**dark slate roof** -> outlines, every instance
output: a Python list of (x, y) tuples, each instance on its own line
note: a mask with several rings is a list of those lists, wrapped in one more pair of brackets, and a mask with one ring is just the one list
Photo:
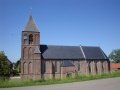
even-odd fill
[(108, 58), (105, 54), (100, 47), (94, 47), (86, 46), (82, 46), (83, 51), (86, 59), (108, 59)]
[(66, 60), (64, 59), (69, 60), (70, 60), (74, 59), (72, 60), (79, 59), (87, 59), (85, 60), (96, 59), (94, 60), (98, 59), (102, 59), (100, 60), (104, 59), (108, 59), (108, 58), (105, 54), (100, 47), (96, 47), (84, 46), (63, 46), (49, 45), (40, 45), (40, 49), (42, 56), (43, 59), (55, 59), (55, 60), (59, 59)]
[(62, 62), (61, 67), (65, 67), (74, 66), (74, 65), (71, 60), (63, 60), (63, 64)]
[(42, 50), (40, 50), (42, 54), (42, 57), (45, 59), (83, 59), (84, 58), (79, 46), (62, 46), (48, 45), (40, 45), (40, 49)]

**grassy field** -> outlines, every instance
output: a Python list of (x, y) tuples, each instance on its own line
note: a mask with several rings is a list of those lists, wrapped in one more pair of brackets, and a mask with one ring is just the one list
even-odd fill
[(108, 78), (116, 77), (120, 77), (120, 71), (115, 71), (115, 72), (104, 74), (106, 73), (99, 75), (87, 75), (89, 76), (83, 75), (78, 75), (74, 77), (64, 78), (64, 79), (50, 80), (34, 80), (36, 81), (30, 80), (25, 81), (19, 80), (12, 80), (0, 81), (0, 88), (16, 87), (27, 86), (42, 85), (56, 84), (65, 83), (77, 82), (84, 81), (99, 79)]

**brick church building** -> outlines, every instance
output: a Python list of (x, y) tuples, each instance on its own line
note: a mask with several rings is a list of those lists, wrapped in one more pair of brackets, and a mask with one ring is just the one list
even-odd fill
[(100, 47), (86, 46), (68, 46), (46, 45), (42, 45), (40, 42), (40, 33), (32, 17), (33, 16), (30, 16), (27, 24), (22, 32), (21, 49), (21, 78), (24, 79), (34, 79), (32, 80), (41, 79), (53, 79), (66, 77), (73, 76), (77, 73), (82, 74), (99, 74), (109, 72), (110, 68), (110, 62), (108, 58)]

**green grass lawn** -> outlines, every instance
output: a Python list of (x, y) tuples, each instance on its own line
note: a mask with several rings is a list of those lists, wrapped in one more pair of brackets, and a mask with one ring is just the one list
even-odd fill
[(88, 76), (84, 75), (78, 75), (74, 77), (64, 78), (64, 79), (50, 80), (33, 80), (35, 81), (31, 80), (25, 80), (27, 81), (23, 80), (25, 81), (19, 80), (12, 80), (0, 81), (0, 88), (16, 87), (27, 86), (42, 85), (56, 84), (65, 83), (77, 82), (84, 81), (99, 79), (108, 78), (116, 77), (120, 77), (120, 71), (116, 71), (111, 73), (108, 73), (104, 74), (106, 73), (99, 75), (86, 75)]

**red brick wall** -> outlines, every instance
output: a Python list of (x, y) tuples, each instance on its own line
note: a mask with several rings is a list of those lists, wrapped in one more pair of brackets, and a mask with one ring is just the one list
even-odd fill
[(120, 69), (120, 63), (111, 63), (111, 70), (116, 70)]

